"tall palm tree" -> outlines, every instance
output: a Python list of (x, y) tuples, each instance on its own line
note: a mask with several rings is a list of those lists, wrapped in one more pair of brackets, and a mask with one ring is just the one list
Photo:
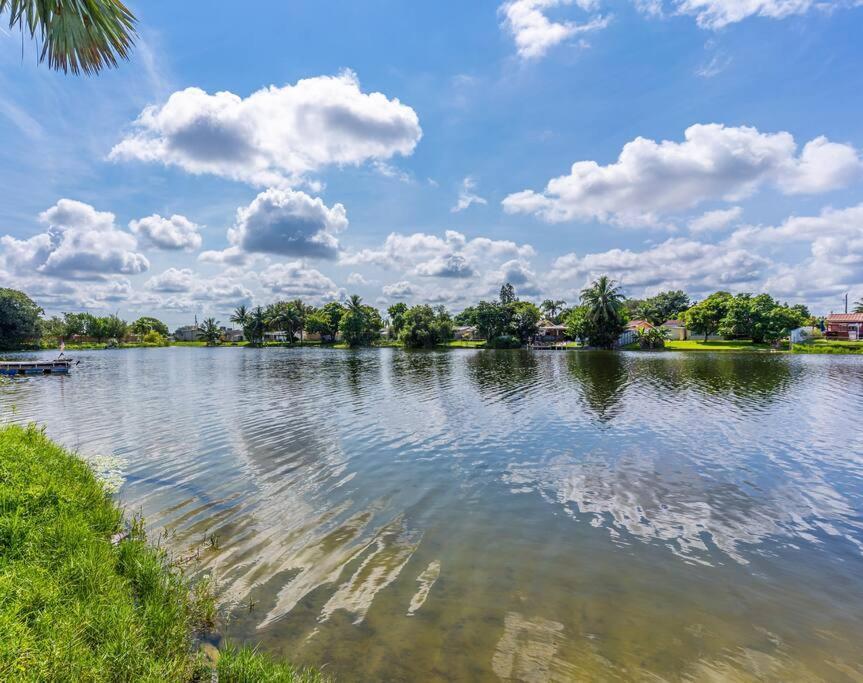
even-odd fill
[(219, 321), (217, 321), (211, 317), (204, 320), (203, 321), (199, 328), (201, 338), (203, 338), (208, 346), (215, 346), (220, 340), (221, 336), (221, 332), (219, 328)]
[(136, 17), (120, 0), (0, 0), (0, 15), (8, 12), (8, 25), (10, 29), (19, 29), (42, 44), (39, 62), (47, 60), (49, 68), (65, 72), (95, 74), (105, 68), (116, 67), (119, 59), (127, 60), (134, 42)]
[(349, 312), (362, 314), (362, 298), (358, 295), (355, 294), (350, 296), (345, 306)]
[(267, 325), (267, 319), (265, 310), (261, 306), (257, 306), (252, 311), (250, 315), (251, 343), (258, 345), (263, 345), (264, 335)]
[(861, 299), (855, 302), (853, 312), (856, 313), (863, 313), (863, 298), (861, 298)]
[(614, 281), (604, 274), (586, 288), (581, 291), (581, 298), (582, 304), (588, 307), (589, 315), (594, 322), (603, 322), (618, 319), (623, 305), (624, 297)]
[(304, 332), (307, 319), (314, 313), (314, 306), (306, 305), (301, 299), (297, 298), (291, 302), (296, 314), (296, 318), (300, 335), (301, 344), (304, 340)]
[(559, 312), (562, 311), (566, 304), (566, 301), (562, 300), (555, 300), (547, 299), (541, 303), (540, 307), (550, 318), (551, 320), (556, 322), (557, 317)]

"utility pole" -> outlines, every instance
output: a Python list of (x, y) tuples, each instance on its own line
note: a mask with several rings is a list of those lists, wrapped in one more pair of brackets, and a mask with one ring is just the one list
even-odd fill
[(844, 298), (845, 300), (845, 308), (844, 306), (845, 314), (849, 313), (848, 312), (848, 293), (847, 291)]

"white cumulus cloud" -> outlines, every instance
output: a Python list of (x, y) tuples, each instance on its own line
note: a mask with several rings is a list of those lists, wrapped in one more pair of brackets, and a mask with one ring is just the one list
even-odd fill
[(2, 256), (7, 268), (23, 274), (38, 274), (55, 277), (77, 279), (103, 279), (111, 275), (131, 275), (146, 271), (150, 267), (147, 258), (136, 251), (137, 243), (134, 235), (116, 228), (114, 213), (98, 211), (91, 205), (70, 199), (61, 199), (54, 206), (40, 214), (39, 220), (48, 226), (46, 231), (23, 241), (8, 235), (1, 238)]
[(181, 215), (172, 215), (169, 219), (156, 214), (147, 217), (131, 221), (129, 225), (131, 231), (144, 239), (156, 248), (168, 250), (181, 250), (194, 251), (200, 248), (202, 241), (198, 225)]
[(569, 174), (551, 179), (543, 192), (525, 190), (508, 196), (502, 203), (508, 213), (532, 213), (549, 222), (589, 219), (636, 225), (655, 224), (663, 214), (688, 210), (708, 200), (734, 201), (747, 197), (763, 186), (770, 185), (787, 194), (818, 193), (842, 187), (860, 175), (863, 165), (856, 149), (849, 145), (834, 143), (821, 136), (808, 142), (799, 155), (793, 136), (789, 132), (763, 133), (752, 127), (728, 127), (718, 124), (696, 124), (686, 129), (683, 142), (665, 140), (660, 142), (639, 137), (624, 146), (616, 162), (603, 166), (594, 161), (579, 161), (574, 163)]
[(738, 221), (742, 215), (743, 211), (741, 207), (737, 206), (726, 209), (708, 211), (701, 215), (691, 220), (688, 225), (691, 232), (696, 233), (704, 233), (721, 230)]
[(336, 284), (328, 277), (319, 271), (310, 267), (301, 260), (273, 264), (260, 273), (260, 283), (271, 292), (289, 298), (320, 298), (337, 291)]
[(412, 108), (379, 92), (363, 93), (355, 73), (346, 71), (337, 76), (322, 76), (300, 80), (295, 84), (261, 89), (244, 98), (231, 92), (208, 93), (193, 87), (173, 93), (163, 105), (147, 107), (134, 123), (133, 130), (111, 150), (111, 159), (155, 162), (178, 167), (195, 174), (212, 174), (262, 186), (298, 183), (308, 174), (332, 165), (354, 165), (412, 153), (422, 134), (417, 114)]
[(468, 208), (473, 204), (487, 205), (487, 200), (475, 193), (476, 183), (472, 177), (468, 176), (463, 179), (461, 187), (456, 205), (452, 207), (451, 212), (455, 213), (463, 211)]
[(548, 11), (561, 6), (576, 4), (581, 9), (589, 12), (596, 9), (596, 2), (592, 0), (511, 0), (500, 6), (500, 11), (504, 18), (504, 25), (513, 37), (519, 56), (524, 59), (536, 59), (542, 57), (553, 47), (576, 35), (605, 28), (609, 22), (609, 18), (594, 14), (588, 21), (581, 23), (570, 21), (553, 21), (548, 16)]

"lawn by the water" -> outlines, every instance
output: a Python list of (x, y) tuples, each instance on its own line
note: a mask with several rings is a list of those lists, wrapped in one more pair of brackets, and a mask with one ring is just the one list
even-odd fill
[(665, 346), (666, 350), (689, 351), (768, 351), (773, 350), (769, 344), (755, 344), (749, 340), (713, 340), (707, 341), (690, 339), (692, 340), (672, 340), (666, 341)]

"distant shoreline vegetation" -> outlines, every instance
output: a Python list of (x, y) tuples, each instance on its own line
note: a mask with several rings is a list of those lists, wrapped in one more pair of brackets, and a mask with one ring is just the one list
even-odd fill
[[(317, 308), (298, 299), (254, 307), (238, 306), (229, 317), (236, 330), (211, 317), (177, 329), (172, 335), (166, 323), (147, 315), (129, 323), (115, 314), (100, 316), (87, 312), (72, 312), (46, 317), (42, 308), (22, 291), (0, 288), (0, 350), (70, 349), (141, 348), (172, 346), (269, 346), (346, 348), (392, 346), (416, 349), (451, 348), (497, 349), (535, 347), (699, 351), (787, 351), (795, 353), (862, 353), (863, 343), (819, 338), (824, 319), (812, 316), (805, 305), (780, 303), (768, 294), (716, 292), (697, 302), (682, 290), (666, 291), (645, 299), (626, 298), (616, 282), (603, 275), (580, 292), (578, 304), (570, 307), (565, 300), (545, 299), (540, 305), (519, 299), (513, 285), (505, 282), (495, 300), (483, 300), (453, 315), (444, 306), (393, 304), (382, 312), (355, 295), (343, 302), (331, 302)], [(807, 325), (815, 332), (803, 343), (788, 343), (789, 331)], [(683, 339), (670, 339), (669, 322), (686, 331)], [(863, 313), (863, 300), (855, 302), (855, 311)]]

